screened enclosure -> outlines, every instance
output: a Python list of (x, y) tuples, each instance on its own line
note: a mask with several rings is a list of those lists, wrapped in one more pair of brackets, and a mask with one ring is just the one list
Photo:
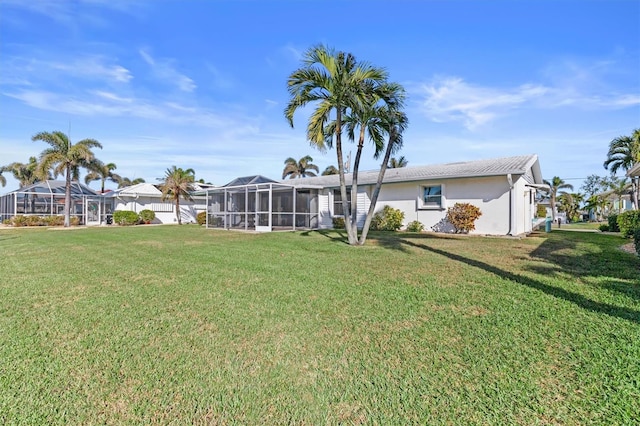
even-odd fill
[[(35, 216), (52, 216), (64, 214), (65, 194), (65, 181), (46, 180), (11, 192), (0, 197), (0, 220), (8, 219), (16, 215)], [(110, 200), (106, 199), (86, 186), (74, 180), (71, 184), (71, 196), (70, 215), (78, 218), (81, 224), (91, 224), (104, 222), (106, 215), (111, 213), (113, 209)]]
[(277, 230), (315, 229), (318, 225), (318, 190), (314, 188), (298, 188), (283, 184), (270, 182), (233, 186), (229, 186), (207, 190), (207, 227), (212, 228), (247, 230), (265, 232)]

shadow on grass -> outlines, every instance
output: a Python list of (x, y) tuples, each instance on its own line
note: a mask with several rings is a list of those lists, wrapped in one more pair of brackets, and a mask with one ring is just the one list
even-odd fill
[[(577, 281), (587, 277), (595, 277), (603, 282), (600, 284), (588, 284), (622, 294), (633, 299), (640, 300), (640, 271), (632, 266), (636, 261), (635, 256), (621, 252), (618, 247), (626, 241), (620, 237), (604, 234), (590, 234), (570, 232), (553, 233), (529, 255), (535, 259), (543, 260), (552, 266), (529, 266), (528, 269), (535, 273), (550, 276), (557, 275), (561, 273), (573, 276)], [(585, 243), (590, 250), (579, 250), (578, 244)]]
[[(550, 285), (532, 278), (504, 270), (494, 265), (474, 259), (416, 242), (409, 239), (425, 240), (430, 238), (426, 234), (406, 235), (395, 237), (391, 236), (378, 239), (380, 245), (392, 249), (407, 250), (406, 246), (417, 248), (478, 268), (502, 278), (543, 292), (549, 295), (569, 302), (586, 310), (607, 315), (640, 324), (640, 311), (592, 300), (580, 294), (558, 287)], [(575, 245), (570, 241), (566, 243), (561, 242), (557, 243), (565, 249)], [(438, 236), (433, 238), (446, 238)]]

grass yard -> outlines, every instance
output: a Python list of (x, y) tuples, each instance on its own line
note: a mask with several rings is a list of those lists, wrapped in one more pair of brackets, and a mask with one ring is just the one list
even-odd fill
[(366, 247), (350, 248), (339, 232), (249, 234), (209, 230), (191, 225), (66, 230), (0, 229), (0, 424), (341, 424), (589, 424), (628, 425), (637, 422), (640, 405), (640, 259), (617, 248), (626, 241), (614, 235), (556, 231), (524, 239), (374, 233)]
[[(566, 228), (564, 229), (585, 230), (592, 230), (596, 231), (599, 230), (599, 226), (603, 224), (608, 224), (605, 220), (604, 222), (577, 222), (565, 224), (562, 224), (560, 229)], [(554, 224), (552, 228), (557, 230), (557, 224)]]

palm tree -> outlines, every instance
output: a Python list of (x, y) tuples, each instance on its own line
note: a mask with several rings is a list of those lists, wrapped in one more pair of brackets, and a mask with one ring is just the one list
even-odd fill
[(18, 181), (21, 188), (43, 180), (50, 179), (51, 175), (48, 170), (44, 176), (39, 176), (39, 164), (36, 157), (30, 157), (28, 163), (13, 162), (3, 167), (3, 171), (11, 172), (14, 178)]
[(393, 157), (389, 160), (388, 168), (402, 168), (407, 166), (408, 164), (408, 160), (403, 156), (401, 156), (397, 158)]
[(323, 176), (334, 175), (339, 173), (338, 169), (335, 166), (331, 165), (329, 166), (327, 166), (321, 175)]
[(88, 166), (89, 172), (85, 177), (85, 183), (88, 185), (91, 181), (101, 180), (101, 193), (105, 193), (105, 182), (109, 181), (117, 183), (121, 180), (121, 177), (113, 172), (117, 167), (114, 163), (108, 163), (106, 164), (96, 159)]
[(6, 184), (6, 178), (1, 174), (5, 171), (4, 167), (0, 167), (0, 183), (3, 188)]
[[(312, 163), (313, 159), (310, 155), (306, 155), (298, 161), (291, 157), (287, 158), (284, 162), (285, 166), (283, 172), (282, 179), (288, 177), (292, 179), (295, 178), (303, 178), (309, 176), (314, 178), (319, 171), (318, 166)], [(315, 173), (310, 170), (315, 170)]]
[[(288, 90), (291, 98), (284, 112), (289, 123), (293, 128), (293, 118), (296, 110), (310, 103), (318, 103), (309, 120), (307, 128), (307, 138), (311, 145), (322, 151), (333, 147), (334, 139), (336, 151), (342, 201), (345, 215), (350, 211), (347, 195), (342, 144), (342, 136), (344, 120), (348, 113), (362, 103), (366, 103), (371, 89), (386, 82), (387, 74), (384, 70), (373, 67), (365, 63), (359, 64), (351, 53), (337, 52), (321, 45), (311, 48), (304, 54), (303, 67), (293, 72), (288, 79)], [(357, 245), (357, 230), (345, 219), (349, 243)]]
[(145, 180), (142, 178), (136, 178), (132, 180), (130, 178), (126, 177), (120, 177), (117, 181), (118, 185), (118, 188), (123, 188), (129, 186), (135, 185), (141, 183), (145, 183)]
[(615, 210), (622, 211), (623, 203), (623, 197), (628, 194), (632, 193), (632, 188), (630, 188), (630, 185), (626, 178), (621, 179), (613, 178), (610, 184), (611, 192), (617, 196), (617, 201)]
[(543, 180), (543, 183), (549, 186), (547, 193), (549, 197), (552, 211), (552, 220), (555, 221), (556, 217), (556, 205), (557, 195), (567, 193), (560, 190), (567, 189), (573, 190), (573, 186), (567, 183), (559, 177), (555, 176), (551, 181)]
[(163, 183), (159, 186), (162, 193), (162, 201), (169, 199), (175, 201), (177, 221), (181, 226), (180, 198), (184, 198), (186, 200), (193, 200), (190, 194), (195, 178), (195, 173), (193, 169), (186, 169), (178, 168), (174, 165), (166, 170), (164, 179), (159, 179)]
[[(604, 168), (609, 170), (614, 175), (620, 168), (626, 172), (634, 166), (634, 164), (640, 162), (640, 129), (635, 129), (631, 136), (621, 136), (614, 139), (610, 142), (607, 158), (603, 164)], [(640, 178), (634, 178), (632, 181), (632, 194), (634, 209), (639, 210), (638, 201), (640, 197)]]
[(80, 167), (87, 167), (91, 162), (95, 160), (95, 156), (91, 148), (102, 148), (102, 146), (96, 139), (84, 139), (74, 144), (72, 144), (67, 135), (60, 131), (52, 132), (40, 132), (32, 137), (32, 141), (42, 141), (50, 145), (50, 148), (45, 149), (40, 155), (39, 174), (41, 176), (47, 174), (49, 170), (53, 169), (54, 176), (61, 174), (65, 174), (65, 196), (64, 219), (64, 226), (68, 227), (70, 223), (71, 185), (72, 176), (76, 180), (78, 180)]
[(567, 220), (572, 220), (578, 216), (578, 212), (580, 208), (580, 204), (584, 199), (584, 195), (579, 193), (570, 193), (566, 192), (559, 195), (558, 198), (559, 205), (558, 210), (566, 213)]

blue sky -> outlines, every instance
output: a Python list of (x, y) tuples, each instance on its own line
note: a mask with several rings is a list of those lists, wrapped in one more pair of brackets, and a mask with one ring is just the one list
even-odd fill
[[(539, 155), (544, 178), (559, 176), (580, 187), (581, 179), (591, 174), (607, 175), (602, 166), (611, 139), (640, 128), (640, 3), (636, 1), (456, 1), (333, 1), (59, 0), (1, 0), (0, 5), (0, 166), (15, 161), (25, 162), (47, 146), (30, 138), (39, 131), (70, 131), (72, 140), (95, 138), (105, 147), (95, 152), (102, 161), (116, 163), (119, 175), (156, 182), (171, 165), (196, 170), (196, 177), (221, 185), (238, 176), (260, 174), (279, 179), (285, 158), (311, 155), (321, 170), (336, 163), (335, 150), (322, 153), (310, 147), (305, 137), (307, 110), (296, 114), (293, 130), (282, 116), (288, 97), (285, 80), (299, 66), (302, 52), (318, 43), (353, 53), (357, 58), (387, 69), (391, 80), (403, 84), (409, 94), (406, 111), (410, 121), (402, 153), (412, 166), (534, 153)], [(360, 170), (379, 168), (368, 150)], [(0, 192), (16, 189), (17, 183), (7, 174), (7, 185)]]

